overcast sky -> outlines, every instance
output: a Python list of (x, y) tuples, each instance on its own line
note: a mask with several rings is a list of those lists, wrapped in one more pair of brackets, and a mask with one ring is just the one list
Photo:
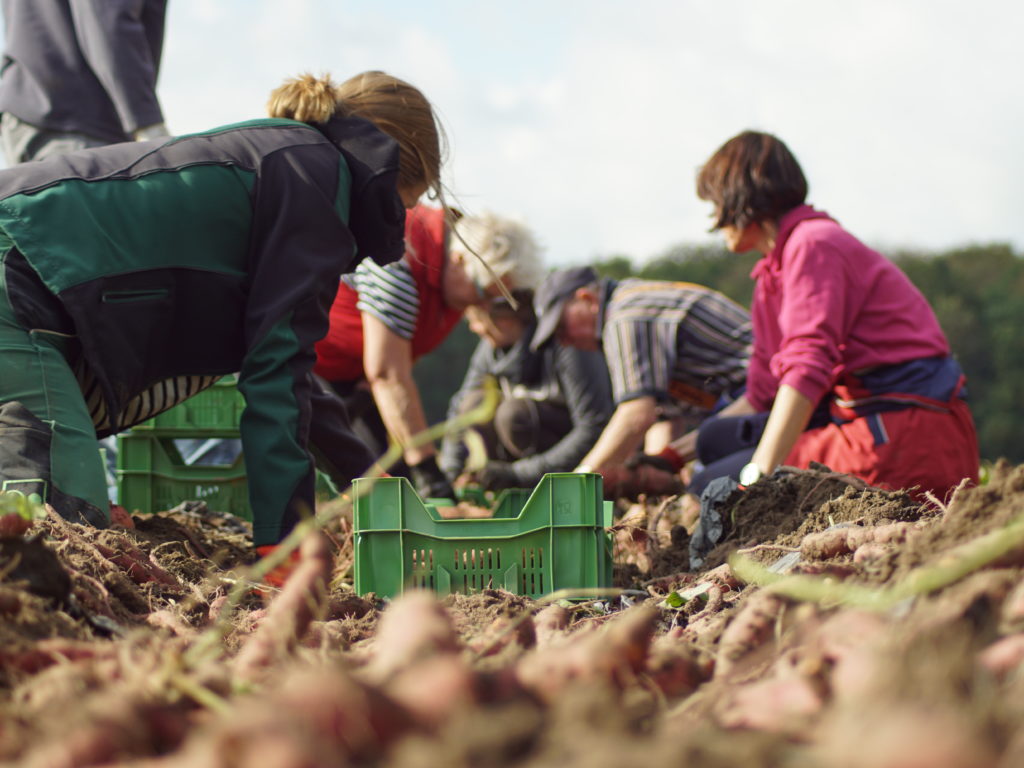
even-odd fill
[(609, 254), (627, 254), (642, 262), (679, 242), (708, 242), (709, 207), (693, 193), (695, 171), (722, 142), (747, 127), (777, 133), (798, 156), (811, 183), (810, 201), (826, 209), (861, 238), (878, 246), (938, 249), (973, 242), (1007, 241), (1024, 250), (1024, 43), (1024, 4), (1016, 0), (544, 0), (365, 0), (171, 0), (159, 91), (171, 131), (181, 133), (262, 115), (267, 93), (284, 78), (303, 71), (330, 72), (339, 80), (366, 69), (383, 69), (420, 87), (441, 113), (452, 146), (446, 181), (464, 208), (519, 215), (534, 228), (554, 264), (582, 263)]

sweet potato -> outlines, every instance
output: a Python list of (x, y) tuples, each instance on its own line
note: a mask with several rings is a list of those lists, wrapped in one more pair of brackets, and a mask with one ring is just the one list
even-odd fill
[(678, 642), (677, 638), (666, 635), (652, 646), (651, 652), (646, 664), (646, 672), (653, 682), (664, 695), (671, 698), (687, 695), (710, 678), (713, 668), (710, 658), (704, 657), (694, 646)]
[(450, 719), (453, 713), (460, 708), (476, 703), (479, 697), (478, 676), (459, 655), (444, 654), (423, 660), (398, 672), (389, 682), (385, 689), (386, 693), (409, 711), (418, 723), (431, 729), (439, 727)]
[(390, 607), (384, 611), (380, 620), (373, 649), (373, 657), (366, 669), (368, 680), (383, 681), (420, 660), (441, 653), (454, 653), (460, 650), (460, 644), (450, 616), (433, 593), (423, 590), (414, 590), (406, 593), (394, 600)]
[(800, 677), (794, 677), (772, 678), (737, 687), (729, 692), (719, 703), (717, 710), (717, 719), (725, 728), (740, 728), (795, 735), (806, 731), (809, 720), (823, 709), (823, 698), (809, 681)]
[(1002, 621), (1011, 627), (1016, 627), (1024, 623), (1024, 579), (1014, 587), (1003, 603), (1002, 612)]
[(31, 527), (32, 521), (16, 513), (9, 513), (5, 514), (0, 514), (0, 538), (16, 537), (21, 536)]
[(868, 705), (847, 706), (831, 716), (810, 755), (809, 764), (826, 768), (972, 768), (995, 768), (996, 761), (991, 737), (977, 730), (967, 713), (924, 702), (915, 705), (872, 702)]
[(785, 599), (769, 592), (761, 591), (751, 595), (733, 619), (725, 628), (720, 639), (715, 671), (716, 678), (729, 673), (740, 659), (763, 644), (773, 633), (777, 619), (780, 617), (787, 603)]
[(271, 603), (264, 618), (236, 656), (234, 664), (236, 672), (241, 679), (251, 679), (261, 669), (276, 661), (280, 655), (292, 649), (304, 634), (310, 623), (326, 611), (327, 587), (332, 567), (332, 559), (326, 542), (321, 534), (313, 532), (304, 539), (300, 549), (300, 562), (288, 579), (282, 591)]
[(154, 582), (170, 586), (180, 586), (179, 582), (162, 568), (151, 561), (149, 557), (135, 547), (127, 547), (116, 549), (97, 542), (94, 547), (105, 558), (122, 569), (131, 579), (135, 583), (139, 585)]
[(565, 629), (569, 626), (570, 618), (570, 613), (564, 606), (552, 604), (547, 606), (536, 615), (533, 620), (536, 644), (539, 649), (551, 645), (555, 638), (564, 636)]
[(979, 663), (999, 678), (1004, 678), (1018, 668), (1024, 661), (1024, 634), (1014, 634), (1000, 639), (987, 647), (978, 656)]
[(865, 610), (847, 609), (834, 614), (825, 620), (809, 639), (807, 644), (820, 654), (829, 667), (828, 681), (832, 695), (838, 699), (856, 698), (867, 691), (879, 667), (878, 650), (888, 628), (888, 622), (879, 614)]
[(351, 763), (377, 764), (389, 746), (415, 726), (408, 713), (380, 690), (362, 683), (344, 670), (335, 666), (287, 669), (282, 687), (266, 689), (256, 696), (238, 701), (221, 717), (211, 719), (169, 763), (154, 763), (153, 767), (170, 765), (185, 768), (219, 768), (226, 765), (242, 768), (309, 768), (328, 765), (343, 768)]
[(813, 560), (827, 559), (852, 552), (864, 544), (895, 544), (903, 542), (914, 528), (912, 524), (904, 522), (899, 522), (874, 527), (854, 526), (833, 529), (809, 534), (802, 540), (800, 550), (802, 559)]
[(571, 641), (562, 646), (541, 648), (524, 657), (516, 666), (516, 677), (522, 686), (546, 700), (553, 700), (572, 682), (578, 680), (607, 682), (621, 689), (645, 669), (651, 641), (658, 615), (654, 610), (638, 607), (628, 610), (596, 632), (573, 636)]

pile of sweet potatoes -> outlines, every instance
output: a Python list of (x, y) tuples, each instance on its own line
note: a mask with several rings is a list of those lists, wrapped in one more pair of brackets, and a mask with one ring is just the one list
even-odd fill
[[(1024, 468), (1000, 467), (983, 488), (961, 490), (952, 502), (922, 510), (915, 522), (888, 519), (865, 508), (880, 496), (848, 494), (845, 503), (865, 505), (864, 514), (838, 523), (827, 513), (818, 529), (756, 544), (710, 571), (633, 581), (621, 596), (567, 603), (534, 601), (493, 590), (458, 599), (413, 591), (387, 603), (353, 595), (334, 539), (315, 532), (304, 538), (297, 567), (280, 593), (238, 592), (246, 574), (240, 564), (218, 568), (209, 540), (170, 546), (124, 530), (100, 534), (41, 520), (15, 536), (37, 536), (60, 557), (79, 553), (68, 565), (70, 597), (58, 603), (5, 576), (0, 581), (0, 764), (32, 766), (401, 766), (624, 765), (774, 766), (1007, 768), (1024, 764), (1024, 645)], [(203, 580), (168, 555), (200, 547), (210, 552)]]

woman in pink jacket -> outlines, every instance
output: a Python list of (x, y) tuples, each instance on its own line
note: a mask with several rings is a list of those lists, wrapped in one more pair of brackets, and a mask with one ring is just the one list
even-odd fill
[(979, 464), (976, 434), (965, 398), (964, 376), (926, 299), (894, 264), (853, 237), (825, 213), (805, 204), (808, 185), (797, 160), (782, 141), (771, 135), (747, 131), (731, 139), (715, 152), (698, 174), (697, 194), (715, 206), (715, 223), (731, 252), (757, 251), (764, 255), (751, 273), (756, 282), (752, 306), (754, 340), (744, 404), (728, 410), (736, 417), (743, 410), (768, 413), (766, 425), (738, 479), (746, 486), (781, 465), (807, 467), (812, 460), (883, 487), (929, 491), (943, 497), (965, 477), (976, 482)]

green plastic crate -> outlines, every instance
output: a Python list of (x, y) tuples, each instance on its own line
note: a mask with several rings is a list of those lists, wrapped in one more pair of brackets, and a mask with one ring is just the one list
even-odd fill
[[(117, 475), (118, 502), (130, 512), (137, 510), (148, 513), (168, 510), (187, 500), (202, 500), (212, 510), (225, 511), (251, 521), (246, 470), (243, 453), (230, 465), (186, 465), (173, 441), (186, 436), (166, 437), (130, 431), (118, 437)], [(318, 500), (330, 499), (338, 495), (338, 490), (328, 476), (317, 471), (315, 492)]]
[[(533, 492), (505, 492), (496, 499), (496, 517), (489, 519), (441, 519), (432, 503), (424, 503), (405, 478), (357, 479), (354, 484), (355, 589), (360, 595), (373, 592), (382, 597), (393, 597), (408, 588), (428, 588), (441, 594), (470, 592), (497, 587), (534, 598), (562, 589), (577, 590), (582, 598), (588, 590), (612, 586), (611, 538), (607, 531), (612, 521), (612, 504), (603, 500), (601, 475), (562, 473), (545, 475)], [(368, 492), (365, 483), (373, 483)]]
[(119, 503), (130, 512), (138, 511), (148, 513), (168, 510), (187, 500), (203, 500), (211, 510), (227, 512), (251, 521), (245, 465), (241, 454), (231, 466), (185, 465), (172, 438), (133, 432), (118, 436), (117, 474)]
[(240, 419), (245, 404), (233, 374), (219, 380), (212, 386), (198, 393), (187, 400), (147, 421), (133, 426), (132, 431), (156, 434), (198, 438), (209, 437), (237, 437)]

